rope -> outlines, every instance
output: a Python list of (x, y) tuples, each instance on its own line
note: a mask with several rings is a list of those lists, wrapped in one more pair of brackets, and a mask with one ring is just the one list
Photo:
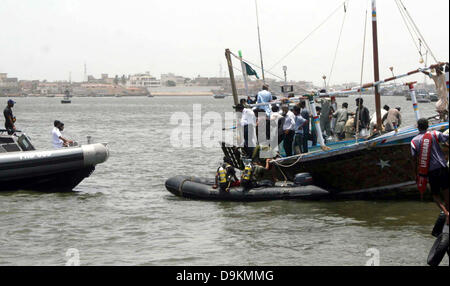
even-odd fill
[[(363, 41), (363, 49), (362, 58), (361, 71), (360, 84), (362, 87), (363, 81), (364, 70), (365, 60), (366, 39), (367, 37), (367, 26), (368, 12), (366, 9), (365, 18), (364, 34)], [(356, 122), (356, 128), (355, 133), (356, 143), (358, 143), (359, 137), (359, 119), (361, 111), (361, 104), (359, 104), (358, 115), (357, 113)], [(362, 88), (359, 93), (359, 98), (362, 98)]]
[(425, 45), (427, 49), (437, 64), (439, 62), (430, 48), (424, 37), (423, 37), (421, 33), (411, 16), (409, 12), (403, 3), (402, 0), (398, 0), (404, 10), (407, 17), (411, 22), (416, 32), (421, 39)]
[[(294, 48), (289, 51), (289, 52), (273, 65), (270, 69), (266, 70), (266, 72), (269, 71), (273, 70), (276, 67), (290, 55), (301, 45), (308, 39), (318, 30), (327, 22), (341, 9), (342, 5), (341, 3), (326, 19), (322, 22), (311, 32), (307, 35), (304, 39), (294, 46)], [(346, 5), (344, 4), (350, 0), (346, 0), (343, 4)]]
[[(418, 52), (421, 57), (423, 57), (422, 52), (417, 43), (414, 36), (410, 26), (408, 23), (408, 21), (405, 14), (400, 5), (398, 1), (398, 0), (395, 1), (395, 2), (398, 8), (403, 20), (408, 31), (414, 44), (415, 45)], [(418, 37), (417, 33), (416, 32), (416, 37)]]
[[(244, 62), (248, 64), (261, 70), (262, 70), (262, 68), (256, 64), (253, 63), (246, 59), (242, 58), (243, 63)], [(284, 81), (284, 78), (273, 73), (269, 71), (265, 70), (265, 72), (283, 81)], [(241, 58), (236, 55), (233, 53), (230, 54), (236, 58), (236, 59), (240, 61), (241, 59)]]
[(330, 73), (328, 79), (327, 87), (330, 85), (331, 79), (336, 61), (338, 52), (340, 45), (341, 40), (343, 32), (344, 25), (346, 20), (347, 12), (347, 7), (345, 3), (344, 4), (344, 14), (343, 21), (341, 27), (337, 45), (335, 52), (333, 61)]

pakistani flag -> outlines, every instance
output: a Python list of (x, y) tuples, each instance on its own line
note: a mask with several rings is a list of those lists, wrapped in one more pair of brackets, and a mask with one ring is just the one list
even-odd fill
[(254, 76), (252, 75), (256, 76), (257, 79), (259, 79), (259, 77), (257, 73), (250, 65), (245, 62), (244, 63), (246, 67), (246, 72), (248, 76)]

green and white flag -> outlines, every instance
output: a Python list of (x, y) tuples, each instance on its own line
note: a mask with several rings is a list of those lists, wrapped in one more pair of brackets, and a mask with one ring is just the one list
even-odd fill
[(246, 68), (246, 72), (248, 76), (256, 76), (257, 79), (259, 79), (259, 77), (257, 73), (250, 65), (245, 62), (244, 63)]

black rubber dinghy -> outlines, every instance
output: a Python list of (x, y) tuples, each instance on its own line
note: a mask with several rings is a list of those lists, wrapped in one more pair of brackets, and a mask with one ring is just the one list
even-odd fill
[(244, 191), (243, 187), (237, 187), (233, 188), (228, 192), (223, 192), (218, 189), (213, 189), (214, 180), (183, 176), (176, 176), (166, 181), (166, 187), (168, 191), (177, 196), (191, 199), (217, 201), (232, 201), (245, 202), (260, 201), (283, 200), (319, 200), (329, 197), (330, 193), (314, 185), (304, 186), (294, 185), (294, 184), (286, 186), (272, 186), (254, 188), (248, 191)]

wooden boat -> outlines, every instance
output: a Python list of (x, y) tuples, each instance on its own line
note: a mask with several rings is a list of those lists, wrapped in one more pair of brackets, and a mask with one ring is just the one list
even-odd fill
[[(379, 90), (382, 84), (395, 81), (442, 65), (443, 64), (434, 65), (427, 68), (422, 68), (380, 81), (379, 72), (377, 33), (376, 1), (372, 0), (374, 59), (375, 81), (355, 88), (337, 92), (317, 93), (308, 95), (310, 106), (310, 112), (313, 118), (321, 148), (312, 150), (307, 154), (271, 160), (277, 173), (278, 179), (290, 181), (299, 173), (307, 173), (311, 174), (317, 186), (333, 193), (346, 195), (379, 192), (414, 185), (416, 180), (415, 163), (410, 150), (410, 142), (419, 133), (415, 126), (406, 127), (395, 132), (357, 142), (349, 141), (325, 145), (316, 112), (314, 98), (335, 96), (339, 94), (363, 93), (370, 88), (375, 89), (375, 100), (377, 113), (377, 125), (381, 127), (381, 103)], [(243, 169), (241, 158), (243, 154), (242, 149), (234, 146), (227, 146), (223, 144), (222, 149), (225, 155), (232, 161), (235, 168)], [(238, 104), (238, 100), (231, 56), (235, 58), (242, 63), (242, 56), (235, 56), (230, 50), (226, 50), (226, 54), (235, 104)], [(416, 120), (420, 119), (414, 87), (414, 83), (407, 83), (410, 90), (410, 97), (413, 104)], [(448, 122), (432, 125), (430, 130), (448, 131)]]

